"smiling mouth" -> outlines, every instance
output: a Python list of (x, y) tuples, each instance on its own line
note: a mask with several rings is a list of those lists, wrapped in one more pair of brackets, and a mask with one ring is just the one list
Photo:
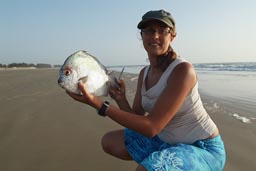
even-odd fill
[(158, 43), (149, 43), (150, 46), (160, 46), (160, 44)]

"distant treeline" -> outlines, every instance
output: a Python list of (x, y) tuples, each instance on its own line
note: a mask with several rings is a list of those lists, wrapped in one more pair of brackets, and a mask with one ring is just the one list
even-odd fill
[(50, 64), (38, 63), (40, 64), (35, 64), (19, 63), (12, 63), (7, 65), (5, 64), (0, 64), (0, 68), (11, 68), (18, 67), (16, 68), (20, 67), (25, 68), (23, 67), (27, 67), (42, 68), (53, 68), (51, 67), (55, 68), (59, 68), (61, 66), (59, 65), (53, 65), (53, 66)]

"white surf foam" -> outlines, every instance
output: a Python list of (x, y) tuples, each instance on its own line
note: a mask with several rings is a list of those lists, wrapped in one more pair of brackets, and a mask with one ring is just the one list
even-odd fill
[(244, 123), (252, 123), (251, 119), (238, 115), (240, 114), (234, 113), (232, 116), (237, 119)]
[(138, 79), (138, 77), (134, 77), (130, 79), (130, 81), (134, 81)]
[(216, 103), (213, 103), (213, 108), (217, 109), (221, 107)]

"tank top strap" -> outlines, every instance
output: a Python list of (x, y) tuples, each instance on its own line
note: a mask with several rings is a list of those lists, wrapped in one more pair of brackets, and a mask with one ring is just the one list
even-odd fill
[(171, 73), (177, 65), (184, 62), (189, 62), (184, 59), (179, 57), (177, 57), (167, 68), (163, 74), (162, 77), (164, 79), (168, 79), (168, 77), (169, 77)]
[(150, 67), (149, 64), (147, 67), (146, 65), (143, 75), (143, 83), (145, 81), (148, 71)]

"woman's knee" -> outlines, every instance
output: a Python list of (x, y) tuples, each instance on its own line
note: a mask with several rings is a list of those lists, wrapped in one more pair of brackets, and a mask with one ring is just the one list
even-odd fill
[(119, 158), (122, 159), (127, 160), (131, 160), (131, 158), (126, 149), (124, 143), (124, 134), (123, 130), (115, 130), (117, 131), (113, 131), (106, 133), (102, 138), (102, 142), (101, 140), (102, 147), (104, 151), (105, 152), (109, 154)]
[(113, 144), (112, 140), (113, 142), (112, 136), (112, 132), (109, 132), (107, 133), (102, 137), (101, 142), (102, 147), (104, 151), (105, 152), (109, 154), (110, 154), (113, 148)]

